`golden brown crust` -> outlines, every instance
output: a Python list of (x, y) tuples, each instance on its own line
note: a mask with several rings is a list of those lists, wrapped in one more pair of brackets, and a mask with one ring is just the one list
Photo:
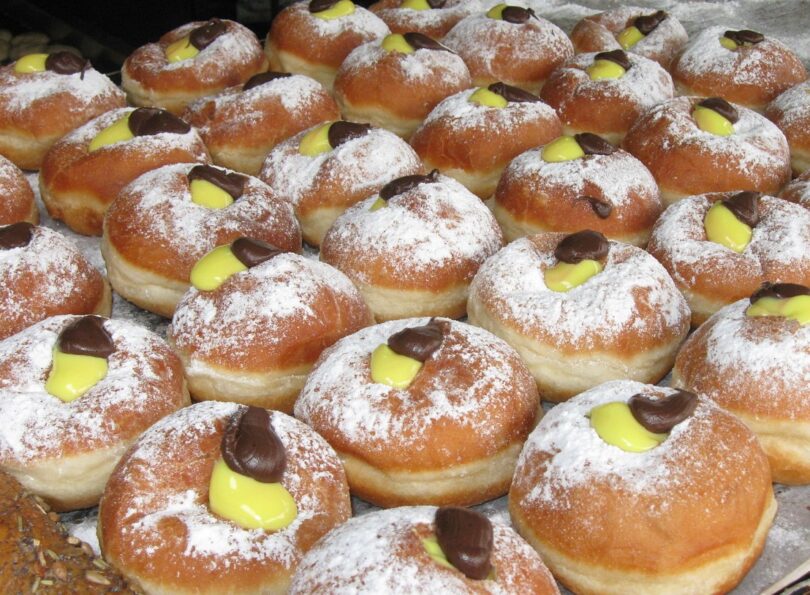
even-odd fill
[(765, 116), (775, 123), (783, 132), (788, 140), (791, 151), (793, 171), (798, 175), (810, 168), (810, 83), (806, 82), (790, 89), (781, 94), (768, 105), (765, 111)]
[(33, 191), (22, 171), (9, 160), (0, 155), (0, 205), (0, 226), (25, 221), (35, 224), (39, 222), (39, 213), (36, 205)]
[(810, 171), (808, 171), (791, 181), (783, 190), (780, 196), (784, 199), (801, 205), (810, 208)]

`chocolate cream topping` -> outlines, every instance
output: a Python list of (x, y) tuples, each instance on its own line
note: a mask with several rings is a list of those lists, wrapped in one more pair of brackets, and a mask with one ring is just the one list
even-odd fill
[(442, 507), (437, 510), (434, 521), (437, 540), (440, 547), (451, 564), (469, 578), (477, 580), (485, 579), (490, 575), (492, 567), (490, 560), (493, 548), (493, 532), (491, 523), (487, 517), (475, 511), (457, 507)]
[(186, 134), (191, 128), (185, 121), (163, 109), (148, 107), (142, 107), (134, 110), (129, 116), (128, 125), (132, 134), (136, 136), (154, 135), (162, 133)]
[(780, 299), (787, 299), (798, 296), (805, 295), (810, 295), (810, 288), (802, 285), (791, 283), (778, 283), (764, 282), (760, 288), (750, 298), (750, 302), (753, 303), (762, 298), (770, 297)]
[(85, 71), (91, 67), (89, 60), (83, 58), (71, 52), (65, 51), (60, 51), (49, 54), (45, 62), (45, 66), (46, 70), (59, 74), (66, 75), (81, 73), (82, 79)]
[(446, 5), (446, 0), (427, 0), (427, 4), (433, 9), (437, 9), (442, 8)]
[(633, 395), (628, 402), (630, 410), (635, 419), (647, 430), (654, 433), (668, 433), (674, 426), (688, 418), (696, 410), (698, 399), (694, 393), (683, 390), (676, 390), (676, 392), (663, 398), (653, 398), (640, 394)]
[(758, 32), (750, 30), (741, 30), (737, 31), (729, 30), (724, 33), (725, 37), (732, 40), (738, 45), (752, 44), (757, 44), (761, 42), (765, 39), (764, 35)]
[(613, 62), (622, 67), (625, 71), (630, 69), (632, 65), (628, 56), (623, 50), (618, 49), (612, 51), (596, 53), (594, 60), (605, 60)]
[(751, 191), (744, 191), (736, 194), (729, 198), (722, 201), (722, 204), (734, 214), (736, 218), (750, 227), (756, 226), (760, 219), (759, 208), (759, 199), (762, 193)]
[(713, 110), (731, 122), (732, 124), (737, 122), (739, 118), (739, 115), (735, 107), (725, 100), (719, 97), (712, 97), (700, 101), (697, 105)]
[(283, 251), (266, 242), (246, 237), (241, 237), (232, 242), (231, 247), (231, 251), (238, 260), (247, 267), (251, 268), (263, 263), (277, 255), (283, 253)]
[(409, 32), (403, 34), (405, 41), (416, 50), (422, 49), (435, 50), (442, 50), (454, 53), (451, 49), (428, 36), (417, 32)]
[(192, 31), (189, 36), (189, 41), (196, 49), (201, 51), (207, 47), (226, 32), (226, 24), (217, 18), (211, 18), (208, 22)]
[(104, 326), (105, 318), (93, 315), (88, 315), (80, 318), (68, 325), (60, 334), (57, 340), (57, 347), (60, 352), (67, 354), (92, 356), (106, 359), (117, 350), (111, 336)]
[(584, 260), (602, 260), (607, 256), (609, 248), (609, 244), (604, 235), (596, 231), (588, 230), (584, 230), (564, 237), (558, 244), (554, 253), (555, 257), (560, 261), (571, 264), (576, 264)]
[(608, 218), (612, 212), (613, 208), (612, 204), (605, 200), (591, 196), (584, 195), (577, 198), (581, 200), (587, 201), (592, 209), (600, 219), (604, 219)]
[(30, 223), (26, 222), (20, 222), (0, 227), (0, 250), (8, 250), (27, 246), (30, 242), (32, 238), (34, 226)]
[(327, 134), (329, 144), (333, 149), (353, 139), (362, 137), (369, 133), (372, 129), (371, 125), (367, 124), (362, 124), (344, 121), (335, 121), (330, 127)]
[(432, 318), (427, 325), (406, 328), (389, 337), (387, 344), (397, 354), (406, 356), (421, 362), (425, 361), (440, 348), (445, 335), (449, 330), (449, 325), (446, 321), (442, 321)]
[(502, 19), (507, 22), (515, 24), (522, 24), (526, 22), (532, 17), (537, 18), (535, 13), (532, 9), (515, 6), (506, 6), (502, 12)]
[(244, 83), (242, 91), (247, 91), (251, 89), (280, 78), (286, 78), (293, 75), (289, 73), (269, 71), (254, 75)]
[(662, 10), (658, 10), (654, 14), (637, 17), (634, 22), (634, 26), (645, 36), (652, 32), (656, 28), (668, 17), (667, 13)]
[(439, 170), (434, 169), (427, 175), (413, 175), (401, 177), (394, 180), (385, 185), (380, 191), (379, 196), (386, 201), (398, 195), (406, 192), (414, 188), (423, 183), (434, 183), (438, 181)]
[(272, 483), (280, 481), (286, 467), (286, 455), (283, 443), (273, 429), (270, 416), (267, 410), (258, 407), (248, 406), (233, 415), (229, 421), (221, 441), (221, 453), (224, 461), (231, 470), (263, 483)]
[(541, 102), (540, 98), (537, 96), (520, 88), (508, 85), (502, 82), (496, 82), (488, 86), (488, 90), (504, 98), (509, 102)]
[(189, 183), (197, 179), (206, 181), (218, 187), (229, 194), (234, 200), (238, 199), (244, 192), (244, 187), (247, 181), (247, 176), (234, 172), (230, 172), (208, 165), (197, 165), (191, 169), (187, 176)]
[(598, 135), (591, 133), (580, 133), (573, 136), (586, 155), (609, 155), (613, 153), (617, 150), (616, 147)]
[(324, 11), (330, 8), (336, 4), (340, 0), (311, 0), (309, 4), (308, 9), (310, 13), (316, 13)]

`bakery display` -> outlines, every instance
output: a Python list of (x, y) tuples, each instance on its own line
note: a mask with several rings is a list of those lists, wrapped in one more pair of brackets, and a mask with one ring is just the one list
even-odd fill
[(259, 177), (268, 184), (275, 195), (291, 203), (301, 224), (304, 240), (313, 245), (320, 245), (325, 234), (337, 217), (348, 208), (380, 190), (385, 184), (398, 177), (422, 173), (423, 166), (418, 156), (407, 143), (388, 130), (344, 121), (335, 121), (316, 126), (281, 143), (267, 156)]
[(765, 116), (775, 123), (785, 135), (790, 146), (792, 171), (798, 175), (810, 169), (810, 82), (804, 82), (783, 92), (770, 102), (765, 110)]
[(494, 195), (493, 211), (504, 232), (507, 241), (541, 232), (573, 232), (589, 229), (605, 234), (609, 238), (643, 247), (647, 242), (652, 227), (663, 208), (657, 184), (649, 170), (631, 154), (612, 145), (598, 135), (583, 133), (572, 136), (561, 136), (542, 147), (528, 150), (510, 162), (500, 179)]
[(311, 0), (307, 2), (296, 2), (286, 7), (274, 18), (265, 43), (265, 51), (269, 58), (271, 69), (307, 75), (321, 83), (327, 90), (331, 91), (338, 68), (351, 51), (363, 43), (380, 41), (391, 32), (385, 22), (368, 10), (348, 0)]
[(553, 71), (541, 93), (541, 98), (557, 111), (566, 133), (570, 135), (586, 132), (596, 133), (617, 146), (635, 121), (650, 108), (673, 97), (674, 89), (671, 77), (658, 63), (639, 55), (619, 50), (608, 52), (578, 54)]
[(791, 282), (810, 285), (810, 211), (781, 199), (746, 191), (706, 194), (689, 197), (669, 207), (655, 224), (647, 250), (665, 267), (688, 302), (692, 315), (692, 325), (697, 326), (722, 307), (750, 295), (765, 281)]
[(672, 378), (672, 385), (701, 392), (726, 410), (740, 418), (757, 436), (769, 460), (774, 482), (789, 484), (810, 484), (810, 402), (806, 380), (810, 371), (810, 290), (807, 286), (788, 283), (766, 283), (748, 298), (741, 299), (720, 310), (692, 334), (678, 354)]
[(244, 85), (230, 88), (215, 96), (198, 100), (189, 105), (183, 113), (183, 118), (198, 130), (211, 154), (214, 163), (252, 175), (258, 175), (267, 154), (280, 142), (319, 123), (339, 119), (340, 113), (337, 105), (325, 88), (315, 80), (305, 76), (274, 72), (265, 72), (253, 76)]
[(649, 110), (637, 120), (623, 141), (623, 147), (643, 162), (656, 178), (664, 204), (668, 205), (690, 195), (711, 192), (720, 192), (746, 189), (774, 195), (790, 180), (791, 171), (789, 147), (784, 135), (777, 127), (761, 115), (745, 107), (732, 105), (720, 98), (676, 97)]
[(309, 377), (295, 406), (295, 415), (324, 437), (342, 458), (352, 494), (384, 507), (418, 504), (471, 505), (503, 495), (507, 491), (520, 448), (541, 414), (537, 391), (530, 373), (516, 352), (504, 342), (486, 331), (462, 323), (438, 318), (415, 318), (393, 321), (366, 328), (337, 342), (322, 355)]
[(753, 433), (742, 422), (701, 395), (626, 381), (615, 381), (598, 386), (551, 410), (530, 437), (520, 456), (509, 499), (510, 516), (518, 531), (536, 548), (558, 580), (574, 592), (616, 594), (669, 593), (725, 593), (734, 587), (758, 558), (777, 509), (767, 459)]
[(40, 496), (57, 510), (72, 510), (97, 504), (110, 473), (130, 444), (156, 421), (189, 403), (180, 361), (161, 338), (134, 323), (91, 316), (55, 316), (40, 322), (0, 343), (0, 469), (14, 476), (29, 491)]
[(687, 32), (677, 18), (666, 11), (630, 6), (623, 6), (583, 18), (572, 30), (571, 37), (575, 50), (579, 53), (624, 50), (658, 62), (664, 69), (669, 69), (671, 61), (688, 40)]
[(56, 52), (49, 54), (40, 53), (24, 55), (10, 65), (0, 67), (0, 153), (22, 169), (39, 169), (46, 152), (58, 139), (75, 128), (107, 111), (125, 106), (125, 95), (108, 77), (93, 69), (88, 61), (68, 52)]
[(251, 238), (240, 237), (229, 244), (218, 246), (196, 263), (191, 272), (191, 287), (178, 304), (168, 331), (169, 343), (182, 361), (192, 396), (198, 400), (229, 400), (290, 412), (310, 369), (322, 351), (336, 341), (372, 323), (373, 319), (360, 293), (344, 274), (328, 265), (296, 254), (280, 252), (277, 248)]
[(472, 86), (470, 72), (461, 57), (444, 45), (425, 35), (410, 32), (403, 34), (390, 34), (380, 42), (371, 42), (361, 45), (349, 54), (338, 69), (334, 85), (334, 95), (345, 118), (351, 121), (369, 123), (392, 131), (407, 140), (434, 107), (442, 100)]
[(671, 369), (677, 351), (689, 328), (689, 310), (686, 302), (664, 268), (648, 253), (634, 246), (608, 240), (598, 232), (584, 231), (573, 234), (543, 233), (514, 241), (484, 263), (472, 282), (467, 310), (470, 323), (491, 331), (516, 349), (532, 372), (544, 400), (561, 401), (608, 380), (623, 379), (657, 382)]
[(306, 554), (299, 566), (290, 588), (291, 595), (303, 595), (313, 593), (354, 593), (367, 595), (409, 592), (417, 582), (422, 592), (471, 594), (476, 593), (532, 593), (538, 595), (557, 595), (559, 591), (551, 575), (536, 552), (509, 527), (489, 521), (485, 516), (467, 509), (449, 507), (438, 508), (423, 506), (384, 510), (353, 519), (333, 531)]
[(475, 7), (469, 2), (450, 2), (446, 0), (381, 0), (368, 7), (389, 26), (391, 33), (400, 34), (415, 32), (426, 35), (434, 39), (441, 40), (460, 20), (474, 12)]
[(25, 221), (6, 226), (0, 226), (0, 339), (4, 339), (48, 317), (63, 314), (98, 314), (106, 316), (110, 314), (112, 297), (109, 285), (96, 268), (86, 259), (73, 242), (57, 232), (43, 226), (33, 226)]
[(7, 225), (23, 221), (36, 225), (39, 221), (39, 212), (35, 200), (33, 191), (22, 171), (9, 160), (0, 155), (0, 195), (2, 199), (0, 203), (0, 225)]
[(187, 23), (164, 34), (157, 42), (149, 43), (137, 49), (126, 59), (121, 70), (122, 86), (130, 103), (135, 106), (163, 108), (174, 114), (180, 114), (187, 105), (197, 98), (215, 94), (224, 89), (244, 83), (252, 76), (267, 69), (268, 61), (255, 34), (246, 27), (232, 20), (213, 18), (207, 21)]
[(806, 172), (799, 176), (786, 185), (780, 195), (783, 199), (800, 204), (810, 209), (810, 172)]
[(285, 593), (298, 562), (318, 539), (351, 516), (349, 496), (342, 464), (326, 442), (302, 423), (281, 413), (229, 403), (205, 402), (185, 408), (154, 425), (132, 447), (115, 470), (107, 486), (99, 510), (99, 539), (105, 559), (146, 593), (199, 593), (202, 584), (209, 593)]
[(200, 135), (184, 121), (164, 110), (155, 108), (123, 108), (108, 112), (73, 131), (58, 141), (48, 152), (43, 162), (39, 180), (42, 199), (51, 217), (64, 221), (75, 232), (87, 235), (101, 235), (104, 213), (122, 188), (143, 173), (167, 164), (188, 162), (207, 163), (211, 160)]
[(482, 199), (491, 197), (503, 170), (511, 159), (529, 148), (542, 145), (555, 138), (563, 131), (556, 112), (536, 96), (521, 89), (499, 82), (483, 87), (468, 89), (444, 99), (428, 115), (410, 139), (410, 143), (428, 169), (439, 169), (444, 174), (454, 178)]
[(748, 29), (736, 30), (721, 26), (712, 26), (704, 29), (692, 38), (683, 50), (673, 61), (671, 71), (679, 94), (684, 95), (708, 97), (718, 96), (728, 101), (762, 112), (768, 103), (783, 92), (807, 79), (807, 70), (799, 58), (787, 45), (776, 39)]
[(192, 268), (197, 261), (218, 245), (227, 244), (241, 236), (249, 236), (273, 245), (282, 251), (300, 252), (302, 245), (300, 228), (290, 204), (275, 196), (268, 186), (256, 178), (208, 165), (186, 164), (172, 164), (150, 171), (138, 177), (120, 192), (105, 216), (104, 231), (100, 247), (113, 289), (126, 299), (145, 309), (171, 318), (177, 304), (189, 287)]

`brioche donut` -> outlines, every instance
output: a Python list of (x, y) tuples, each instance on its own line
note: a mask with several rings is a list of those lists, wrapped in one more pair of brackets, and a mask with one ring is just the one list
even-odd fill
[[(689, 197), (669, 207), (656, 223), (647, 249), (665, 267), (688, 302), (692, 313), (692, 325), (697, 326), (722, 307), (750, 295), (766, 280), (810, 284), (810, 211), (784, 200), (755, 193), (732, 193), (705, 194)], [(738, 250), (718, 242), (718, 237), (712, 233), (707, 215), (713, 205), (722, 202), (735, 216), (738, 225), (745, 225), (753, 232), (745, 246), (738, 246)], [(717, 233), (731, 233), (726, 229), (720, 229)]]
[[(301, 233), (291, 205), (274, 195), (266, 184), (255, 178), (205, 165), (173, 164), (145, 173), (123, 189), (111, 206), (104, 220), (104, 232), (100, 246), (112, 286), (121, 296), (143, 308), (171, 318), (177, 304), (190, 285), (189, 277), (194, 264), (217, 245), (227, 244), (241, 236), (249, 236), (270, 243), (284, 251), (301, 252)], [(198, 180), (235, 194), (232, 204), (220, 208), (200, 203), (202, 192)]]
[[(42, 497), (58, 510), (85, 508), (97, 504), (112, 469), (132, 442), (157, 420), (189, 403), (180, 361), (158, 336), (130, 322), (90, 316), (55, 316), (38, 323), (0, 343), (0, 470), (11, 474), (30, 491)], [(86, 376), (85, 362), (73, 361), (77, 358), (106, 361), (102, 378)], [(66, 391), (66, 387), (83, 387), (84, 391)]]
[(764, 114), (779, 127), (785, 135), (789, 143), (791, 154), (791, 163), (793, 170), (797, 175), (810, 169), (810, 82), (805, 82), (789, 89), (778, 96), (768, 105)]
[(443, 99), (472, 86), (470, 73), (462, 58), (445, 46), (424, 35), (412, 33), (390, 35), (381, 42), (369, 42), (353, 50), (340, 66), (335, 79), (334, 94), (345, 118), (352, 121), (369, 123), (389, 130), (406, 139), (410, 137), (433, 108)]
[(767, 460), (753, 433), (735, 417), (704, 397), (688, 396), (694, 410), (672, 428), (671, 423), (684, 415), (683, 409), (661, 416), (671, 429), (659, 435), (663, 442), (643, 452), (630, 452), (603, 439), (593, 426), (598, 406), (627, 411), (626, 425), (604, 423), (605, 434), (614, 431), (622, 438), (635, 429), (651, 434), (633, 414), (637, 401), (651, 408), (684, 404), (685, 393), (629, 381), (615, 381), (598, 386), (551, 410), (530, 436), (520, 456), (509, 498), (509, 511), (515, 528), (541, 555), (557, 579), (574, 592), (613, 595), (724, 593), (730, 591), (752, 566), (762, 551), (776, 508)]
[(561, 120), (566, 134), (589, 132), (595, 133), (618, 145), (635, 121), (648, 109), (673, 97), (674, 89), (670, 75), (656, 62), (636, 54), (615, 50), (611, 52), (579, 54), (552, 72), (540, 95), (542, 99), (555, 109)]
[(0, 202), (0, 225), (6, 225), (22, 221), (37, 224), (39, 220), (39, 213), (31, 186), (22, 171), (10, 161), (0, 155), (0, 194), (3, 198)]
[[(169, 343), (182, 360), (192, 396), (198, 400), (228, 400), (290, 412), (308, 373), (321, 351), (339, 339), (372, 323), (373, 319), (360, 293), (344, 274), (330, 266), (298, 255), (242, 245), (242, 271), (225, 278), (218, 287), (207, 291), (191, 287), (178, 304), (168, 331)], [(228, 249), (234, 252), (237, 239)]]
[[(301, 224), (304, 239), (312, 245), (320, 245), (326, 232), (338, 216), (349, 207), (381, 189), (387, 183), (397, 177), (421, 173), (423, 166), (418, 156), (408, 144), (390, 131), (340, 121), (307, 130), (281, 143), (268, 154), (259, 177), (268, 184), (275, 195), (291, 203)], [(314, 151), (309, 149), (312, 138), (317, 138), (320, 133), (327, 136), (326, 143)]]
[[(767, 283), (749, 298), (739, 300), (721, 309), (691, 335), (678, 354), (672, 378), (672, 385), (700, 391), (728, 411), (738, 417), (756, 433), (768, 457), (774, 481), (787, 484), (810, 484), (810, 401), (807, 390), (807, 378), (810, 373), (810, 329), (807, 305), (810, 301), (810, 291), (806, 286)], [(783, 303), (791, 300), (804, 300), (803, 319), (772, 313), (749, 315), (762, 299)]]
[[(38, 169), (46, 152), (63, 135), (107, 111), (126, 106), (125, 95), (109, 78), (93, 69), (87, 61), (67, 52), (56, 52), (49, 55), (44, 64), (36, 65), (31, 64), (39, 54), (24, 57), (11, 64), (0, 68), (0, 153), (22, 169)], [(17, 72), (18, 65), (25, 72)]]
[(108, 316), (111, 310), (111, 294), (109, 284), (69, 239), (50, 229), (21, 222), (7, 226), (0, 226), (0, 339), (4, 339), (48, 317), (63, 314), (98, 314)]
[(499, 3), (485, 14), (470, 15), (457, 24), (445, 37), (443, 42), (462, 57), (469, 68), (474, 86), (485, 86), (499, 81), (536, 93), (543, 87), (547, 78), (555, 68), (573, 56), (573, 48), (571, 42), (562, 30), (550, 22), (537, 16), (533, 10)]
[(400, 178), (385, 186), (380, 192), (353, 206), (337, 219), (324, 238), (320, 253), (321, 260), (341, 270), (355, 283), (378, 321), (417, 316), (444, 316), (459, 318), (465, 314), (470, 282), (482, 263), (501, 248), (504, 240), (496, 221), (487, 207), (474, 195), (453, 179), (440, 175), (435, 171), (429, 175)]
[[(41, 195), (49, 214), (56, 219), (62, 220), (73, 230), (84, 235), (101, 235), (104, 214), (112, 201), (123, 187), (145, 172), (167, 164), (189, 162), (208, 163), (210, 159), (206, 148), (197, 131), (183, 121), (167, 112), (153, 108), (124, 108), (106, 113), (71, 132), (54, 145), (44, 159), (39, 179)], [(128, 136), (106, 143), (108, 131), (118, 129), (123, 126)]]
[(258, 175), (266, 155), (280, 142), (319, 123), (340, 118), (339, 108), (328, 92), (316, 81), (308, 77), (283, 73), (268, 72), (255, 75), (243, 86), (231, 88), (214, 97), (197, 100), (187, 107), (182, 117), (198, 130), (210, 152), (214, 163), (252, 175)]
[(665, 206), (686, 196), (703, 193), (746, 189), (774, 195), (790, 180), (790, 154), (786, 138), (775, 125), (754, 111), (738, 106), (730, 106), (738, 119), (732, 123), (733, 131), (726, 137), (701, 129), (692, 114), (700, 104), (715, 105), (716, 99), (705, 100), (695, 97), (677, 97), (650, 109), (637, 120), (624, 139), (622, 146), (644, 163), (657, 180)]
[[(209, 499), (213, 476), (224, 455), (223, 439), (233, 422), (249, 408), (231, 403), (205, 402), (183, 409), (155, 424), (128, 451), (110, 478), (99, 508), (99, 538), (106, 560), (146, 593), (210, 594), (225, 593), (285, 593), (298, 562), (319, 538), (352, 516), (345, 474), (336, 455), (326, 442), (303, 424), (279, 412), (267, 412), (276, 443), (284, 450), (286, 468), (276, 485), (292, 499), (297, 513), (292, 523), (278, 530), (249, 529), (213, 511)], [(259, 444), (257, 456), (264, 454)]]
[(331, 91), (338, 68), (351, 51), (361, 44), (380, 40), (390, 33), (388, 26), (372, 12), (347, 0), (313, 0), (309, 2), (297, 2), (288, 6), (276, 15), (267, 36), (265, 50), (270, 62), (270, 69), (307, 75), (321, 83), (327, 90)]
[[(472, 282), (467, 309), (470, 323), (487, 329), (505, 340), (520, 353), (535, 378), (542, 398), (551, 401), (561, 401), (608, 380), (624, 378), (656, 383), (670, 370), (677, 350), (689, 330), (689, 310), (686, 302), (664, 268), (649, 254), (634, 246), (606, 240), (596, 232), (581, 232), (570, 236), (556, 233), (544, 233), (514, 241), (484, 263)], [(552, 282), (553, 276), (580, 258), (579, 264), (589, 261), (598, 263), (604, 268), (578, 285), (572, 279), (566, 292)]]
[(502, 172), (511, 159), (529, 148), (544, 144), (560, 135), (562, 128), (556, 113), (536, 96), (517, 88), (495, 82), (487, 88), (468, 89), (445, 99), (435, 107), (410, 139), (411, 144), (428, 169), (438, 169), (457, 180), (482, 199), (491, 197)]
[[(657, 62), (665, 69), (669, 69), (671, 61), (681, 48), (687, 43), (688, 35), (681, 23), (672, 14), (647, 8), (624, 6), (585, 17), (575, 25), (571, 33), (571, 38), (576, 53), (611, 51), (621, 49)], [(633, 27), (639, 32), (623, 33)]]
[(750, 30), (733, 31), (723, 26), (710, 26), (696, 35), (673, 61), (671, 72), (679, 95), (701, 96), (705, 97), (718, 96), (728, 101), (762, 112), (767, 104), (783, 92), (807, 79), (807, 71), (800, 59), (788, 46), (775, 39)]
[(268, 61), (255, 34), (246, 27), (234, 21), (214, 18), (206, 22), (191, 22), (174, 29), (163, 35), (157, 42), (149, 43), (136, 49), (125, 61), (121, 69), (122, 86), (130, 103), (136, 106), (163, 108), (174, 114), (180, 114), (187, 105), (198, 98), (214, 94), (229, 87), (242, 84), (255, 74), (267, 70)]
[[(521, 446), (541, 414), (539, 399), (531, 375), (516, 352), (503, 341), (483, 330), (445, 319), (412, 318), (382, 323), (346, 337), (324, 352), (307, 380), (295, 407), (295, 415), (325, 438), (342, 458), (352, 493), (379, 506), (389, 507), (412, 504), (471, 505), (506, 494)], [(399, 378), (395, 364), (382, 361), (383, 351), (420, 366), (409, 378)]]
[[(481, 579), (470, 578), (454, 565), (445, 565), (426, 551), (425, 540), (436, 539), (442, 517), (436, 510), (458, 511), (452, 508), (440, 509), (424, 506), (378, 511), (353, 519), (331, 532), (305, 555), (298, 568), (290, 589), (290, 595), (304, 595), (314, 593), (354, 593), (358, 595), (374, 595), (382, 593), (406, 593), (418, 588), (425, 593), (532, 593), (538, 595), (558, 595), (559, 591), (553, 578), (535, 551), (509, 526), (490, 522), (487, 563), (496, 570), (492, 575)], [(481, 555), (478, 542), (485, 531), (470, 523), (450, 534), (460, 543), (457, 548), (445, 545), (451, 555), (457, 551), (457, 564), (465, 569), (470, 566), (476, 569), (482, 564), (467, 563), (463, 552), (475, 552), (476, 562)], [(461, 509), (464, 518), (478, 513)]]
[(442, 39), (460, 20), (474, 12), (471, 8), (463, 3), (452, 4), (446, 0), (382, 0), (372, 5), (368, 8), (384, 21), (392, 33), (403, 34), (409, 32), (417, 32), (438, 40)]
[[(549, 144), (549, 154), (543, 149), (530, 149), (517, 157), (507, 166), (496, 188), (493, 211), (504, 232), (507, 241), (545, 231), (559, 231), (572, 232), (584, 229), (594, 229), (613, 239), (643, 247), (647, 242), (652, 227), (663, 208), (656, 183), (649, 171), (638, 159), (592, 134), (582, 134)], [(561, 142), (572, 142), (581, 147), (582, 157), (560, 161), (546, 161), (552, 148)]]
[(810, 209), (810, 172), (806, 172), (791, 181), (783, 190), (780, 196), (784, 199), (801, 205)]

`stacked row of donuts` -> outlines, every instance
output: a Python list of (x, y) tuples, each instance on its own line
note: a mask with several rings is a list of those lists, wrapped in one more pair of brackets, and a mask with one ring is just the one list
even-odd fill
[[(23, 204), (0, 230), (0, 264), (20, 276), (21, 262), (34, 262), (39, 274), (5, 286), (26, 289), (2, 305), (19, 316), (0, 344), (0, 465), (60, 510), (95, 504), (104, 490), (98, 527), (105, 557), (146, 592), (185, 591), (201, 579), (213, 592), (386, 592), (412, 589), (557, 592), (535, 550), (541, 553), (558, 579), (577, 592), (725, 591), (735, 586), (759, 555), (775, 511), (771, 481), (809, 482), (806, 430), (810, 417), (802, 378), (807, 377), (810, 216), (803, 207), (774, 197), (790, 177), (790, 149), (780, 130), (739, 102), (742, 99), (693, 82), (687, 92), (715, 96), (677, 98), (667, 69), (690, 61), (682, 28), (666, 13), (624, 9), (584, 20), (572, 33), (573, 44), (555, 27), (524, 7), (481, 2), (378, 2), (383, 26), (348, 0), (297, 3), (279, 15), (266, 40), (265, 54), (235, 22), (190, 23), (139, 50), (124, 65), (125, 108), (120, 101), (47, 148), (40, 169), (40, 189), (49, 212), (81, 233), (102, 234), (101, 249), (113, 288), (132, 303), (172, 319), (167, 342), (125, 322), (55, 314), (109, 314), (109, 286), (88, 262), (59, 270), (51, 261), (69, 260), (50, 230), (21, 222), (36, 212), (23, 177), (11, 164), (0, 171)], [(534, 550), (511, 530), (458, 508), (401, 508), (344, 524), (350, 515), (349, 492), (383, 507), (424, 504), (465, 507), (510, 492), (511, 519)], [(291, 47), (332, 59), (340, 52), (327, 42), (329, 33), (347, 47), (324, 86), (297, 72), (310, 67)], [(710, 35), (728, 52), (752, 52), (780, 44), (725, 29)], [(46, 57), (28, 73), (90, 79), (87, 63)], [(771, 105), (786, 130), (808, 103), (794, 88)], [(596, 91), (579, 108), (565, 90), (596, 87), (601, 80), (630, 88)], [(97, 289), (62, 290), (83, 265)], [(574, 55), (584, 49), (583, 29), (597, 28), (600, 53)], [(509, 70), (516, 63), (515, 46), (548, 62)], [(241, 65), (224, 68), (213, 51), (223, 45)], [(710, 153), (728, 139), (737, 165)], [(675, 365), (675, 390), (652, 387)], [(319, 247), (321, 262), (302, 256), (302, 239)], [(542, 420), (539, 400), (565, 401)], [(171, 396), (155, 406), (153, 385), (169, 386)], [(46, 308), (43, 293), (75, 296)], [(693, 327), (729, 303), (678, 350)], [(806, 79), (806, 72), (780, 76), (777, 86)], [(802, 178), (785, 191), (801, 203)], [(115, 442), (103, 442), (98, 427), (114, 428)], [(150, 66), (173, 73), (162, 85)], [(55, 433), (69, 434), (75, 441), (55, 446)], [(111, 422), (98, 409), (124, 410)], [(396, 120), (381, 110), (403, 105)], [(712, 175), (697, 179), (695, 161)], [(323, 81), (323, 64), (307, 73)], [(521, 28), (520, 42), (502, 31)]]

